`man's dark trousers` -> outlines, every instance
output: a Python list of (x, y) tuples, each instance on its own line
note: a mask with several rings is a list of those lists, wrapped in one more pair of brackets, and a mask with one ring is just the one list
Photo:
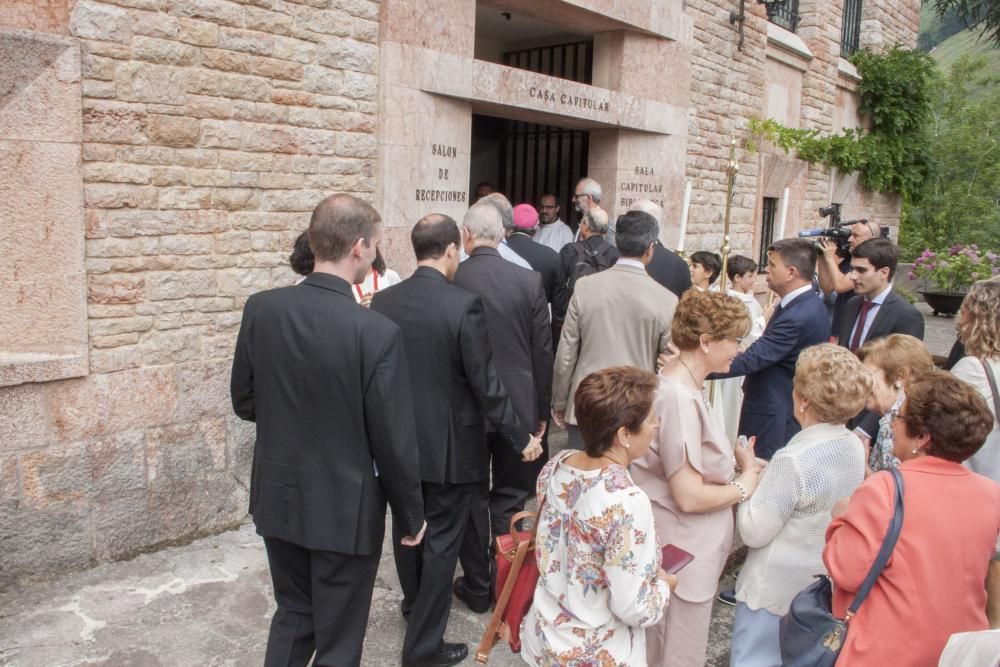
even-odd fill
[(311, 550), (278, 538), (264, 537), (277, 607), (271, 624), (264, 663), (265, 667), (306, 666), (315, 653), (315, 667), (327, 666), (360, 665), (362, 648), (381, 551), (368, 555), (348, 555), (330, 551)]
[(404, 597), (402, 611), (408, 618), (409, 626), (406, 632), (402, 655), (408, 657), (419, 657), (431, 655), (438, 650), (439, 639), (444, 635), (450, 611), (452, 594), (451, 585), (474, 495), (478, 492), (478, 484), (436, 484), (424, 481), (423, 486), (425, 517), (428, 527), (421, 545), (414, 547), (400, 546), (400, 539), (406, 535), (405, 527), (393, 522), (394, 558)]

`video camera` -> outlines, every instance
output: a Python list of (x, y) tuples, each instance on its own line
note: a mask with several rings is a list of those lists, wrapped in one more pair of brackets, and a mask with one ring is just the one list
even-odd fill
[[(850, 248), (849, 243), (852, 233), (849, 228), (856, 224), (868, 224), (868, 219), (841, 221), (841, 204), (831, 203), (829, 206), (821, 207), (818, 211), (820, 217), (830, 217), (830, 226), (826, 228), (816, 228), (799, 231), (798, 237), (824, 237), (833, 240), (837, 248), (837, 254), (844, 258), (850, 258)], [(822, 250), (819, 243), (814, 243), (818, 250)]]

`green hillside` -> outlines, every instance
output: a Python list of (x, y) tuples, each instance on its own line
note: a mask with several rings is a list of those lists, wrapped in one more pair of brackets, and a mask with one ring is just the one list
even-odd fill
[(979, 40), (978, 32), (967, 29), (949, 37), (931, 50), (930, 54), (945, 71), (963, 55), (982, 56), (988, 60), (987, 71), (1000, 76), (1000, 49), (991, 46), (988, 42)]

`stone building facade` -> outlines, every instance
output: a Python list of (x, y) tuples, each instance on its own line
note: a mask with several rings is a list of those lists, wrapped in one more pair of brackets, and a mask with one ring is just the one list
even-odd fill
[[(116, 558), (235, 525), (245, 518), (253, 428), (230, 414), (228, 368), (244, 300), (255, 291), (291, 283), (287, 254), (315, 204), (330, 192), (352, 192), (375, 203), (387, 225), (384, 254), (404, 276), (412, 269), (408, 229), (420, 215), (437, 210), (461, 218), (471, 195), (477, 117), (585, 135), (587, 171), (605, 186), (605, 205), (613, 215), (641, 196), (661, 200), (667, 212), (662, 238), (671, 246), (676, 240), (685, 185), (691, 183), (687, 250), (719, 247), (729, 139), (741, 141), (732, 219), (733, 250), (756, 256), (767, 237), (761, 218), (776, 207), (787, 210), (786, 235), (821, 224), (814, 209), (835, 200), (846, 213), (894, 225), (900, 207), (896, 198), (860, 191), (851, 175), (838, 175), (764, 147), (756, 154), (742, 149), (748, 118), (768, 115), (791, 125), (829, 131), (858, 124), (855, 71), (841, 56), (844, 1), (799, 0), (794, 33), (768, 20), (763, 6), (746, 2), (743, 21), (730, 22), (740, 0), (550, 0), (381, 0), (15, 0), (0, 7), (0, 205), (4, 226), (0, 242), (0, 486), (0, 583)], [(918, 1), (863, 0), (860, 19), (861, 45), (916, 44)], [(569, 40), (587, 44), (586, 77), (575, 80), (500, 63), (504, 53), (543, 48)]]

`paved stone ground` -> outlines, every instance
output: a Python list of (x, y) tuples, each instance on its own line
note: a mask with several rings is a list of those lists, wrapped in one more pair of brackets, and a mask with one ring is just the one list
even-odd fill
[[(21, 667), (87, 665), (127, 666), (253, 665), (262, 663), (268, 625), (274, 604), (262, 541), (248, 523), (240, 529), (122, 562), (106, 564), (49, 581), (20, 586), (0, 592), (0, 664)], [(398, 665), (405, 625), (398, 611), (401, 596), (392, 560), (390, 543), (383, 554), (373, 599), (363, 663), (367, 666)], [(707, 666), (728, 666), (732, 608), (715, 603)], [(489, 616), (474, 614), (455, 600), (446, 638), (476, 645)], [(925, 304), (917, 304), (927, 318), (927, 344), (935, 355), (946, 355), (955, 339), (953, 319), (931, 317)], [(525, 664), (501, 645), (494, 653), (489, 664), (501, 667)], [(555, 433), (550, 444), (554, 452), (564, 446), (565, 435)], [(731, 587), (733, 579), (729, 570), (720, 585)]]

